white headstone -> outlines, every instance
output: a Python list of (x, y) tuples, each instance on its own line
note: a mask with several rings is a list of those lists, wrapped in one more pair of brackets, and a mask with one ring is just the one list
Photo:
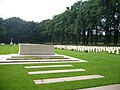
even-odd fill
[(119, 49), (116, 49), (116, 54), (119, 54)]

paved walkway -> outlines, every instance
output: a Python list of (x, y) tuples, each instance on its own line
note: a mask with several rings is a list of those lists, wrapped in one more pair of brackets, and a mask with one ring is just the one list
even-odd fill
[(114, 85), (110, 85), (97, 87), (91, 88), (81, 89), (77, 89), (80, 90), (120, 90), (120, 84), (116, 84)]

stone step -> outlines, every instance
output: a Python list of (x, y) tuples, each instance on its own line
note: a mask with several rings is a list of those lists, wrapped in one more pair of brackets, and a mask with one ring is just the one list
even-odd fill
[(66, 57), (62, 55), (20, 55), (18, 56), (12, 56), (9, 58), (6, 59), (9, 60), (29, 60), (33, 59), (33, 60), (46, 59), (69, 59), (69, 57)]
[(57, 73), (70, 72), (75, 72), (82, 71), (86, 71), (83, 69), (68, 69), (66, 70), (54, 70), (42, 71), (38, 71), (28, 72), (28, 74), (44, 74)]
[(24, 62), (20, 61), (19, 62), (13, 61), (8, 61), (10, 62), (6, 61), (8, 62), (4, 61), (0, 61), (0, 64), (35, 64), (48, 63), (79, 63), (86, 62), (88, 61), (80, 60), (78, 61), (62, 61), (54, 62), (56, 61), (52, 62), (48, 62), (42, 61), (44, 62), (40, 61), (35, 61), (37, 62), (33, 61), (26, 61), (28, 62), (22, 61)]
[(61, 58), (63, 57), (59, 58), (61, 57), (55, 58), (46, 58), (48, 57), (44, 58), (25, 58), (19, 57), (21, 58), (8, 58), (5, 60), (32, 60), (30, 59), (34, 60), (38, 60), (49, 59), (53, 60), (54, 59), (70, 59), (68, 58), (64, 58), (66, 57)]
[(64, 56), (60, 55), (20, 55), (18, 56), (11, 56), (11, 58), (36, 58), (34, 57), (39, 58), (64, 58)]
[(53, 60), (48, 59), (44, 59), (42, 60), (6, 60), (0, 61), (0, 63), (7, 62), (17, 62), (15, 63), (20, 62), (56, 62), (69, 61), (80, 61), (78, 60), (65, 59), (51, 59)]
[(98, 75), (86, 75), (84, 76), (78, 76), (70, 77), (56, 78), (46, 79), (34, 80), (34, 83), (37, 84), (43, 84), (54, 83), (63, 82), (72, 81), (85, 80), (91, 79), (104, 78), (104, 76)]

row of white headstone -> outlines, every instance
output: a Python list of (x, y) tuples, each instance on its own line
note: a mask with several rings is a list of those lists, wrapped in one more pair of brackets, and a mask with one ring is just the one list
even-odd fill
[(119, 54), (120, 52), (120, 47), (104, 46), (79, 46), (65, 45), (56, 45), (53, 47), (61, 49), (70, 50), (82, 52), (106, 52), (115, 54)]

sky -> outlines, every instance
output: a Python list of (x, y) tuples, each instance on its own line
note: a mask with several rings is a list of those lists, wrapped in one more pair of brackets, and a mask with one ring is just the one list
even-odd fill
[(66, 7), (70, 7), (71, 6), (78, 1), (81, 1), (79, 0), (0, 0), (0, 17), (2, 17), (4, 19), (12, 17), (21, 17), (19, 18), (23, 19), (27, 21), (31, 21), (40, 22), (43, 20), (50, 19), (52, 19), (54, 15), (56, 15), (60, 14), (66, 10)]

